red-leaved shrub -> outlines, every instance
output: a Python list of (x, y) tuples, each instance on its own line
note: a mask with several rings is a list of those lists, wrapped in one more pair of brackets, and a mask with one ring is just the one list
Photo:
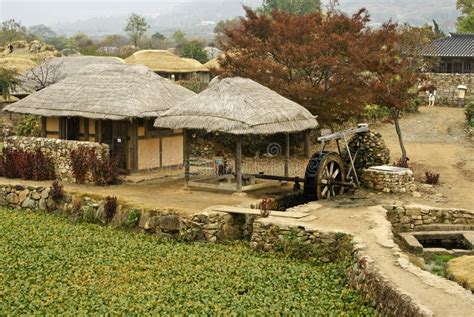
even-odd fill
[(95, 157), (95, 153), (94, 149), (89, 149), (81, 147), (77, 149), (70, 152), (70, 156), (72, 171), (77, 184), (81, 184), (85, 183), (89, 169), (90, 158), (94, 155)]
[(90, 163), (92, 175), (95, 185), (102, 186), (118, 184), (121, 182), (120, 175), (120, 158), (118, 155), (112, 159), (108, 156), (100, 158), (96, 155), (92, 155), (90, 159)]
[(3, 175), (8, 178), (21, 178), (27, 180), (51, 180), (55, 179), (55, 170), (53, 160), (49, 157), (45, 156), (39, 148), (34, 152), (19, 150), (15, 150), (8, 148), (3, 148), (3, 158), (2, 163)]

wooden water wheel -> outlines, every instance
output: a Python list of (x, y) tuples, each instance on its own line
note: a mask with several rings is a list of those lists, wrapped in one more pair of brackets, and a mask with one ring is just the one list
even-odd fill
[(308, 164), (306, 169), (304, 190), (305, 194), (318, 200), (324, 199), (343, 194), (346, 186), (345, 176), (346, 176), (345, 166), (343, 161), (338, 153), (330, 152), (319, 152), (314, 154)]

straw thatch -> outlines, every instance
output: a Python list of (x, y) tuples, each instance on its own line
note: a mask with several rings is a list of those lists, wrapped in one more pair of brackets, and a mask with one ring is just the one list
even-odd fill
[(136, 66), (121, 64), (98, 64), (86, 66), (83, 70), (37, 92), (11, 105), (5, 107), (4, 111), (45, 116), (77, 116), (86, 118), (120, 120), (136, 117), (142, 118), (155, 117), (161, 112), (165, 111), (179, 102), (196, 94), (163, 78), (143, 66)]
[(84, 70), (86, 66), (90, 65), (111, 64), (124, 64), (121, 59), (113, 57), (91, 56), (75, 56), (73, 57), (66, 57), (52, 58), (26, 72), (21, 76), (22, 86), (24, 89), (34, 91), (41, 88), (36, 78), (38, 76), (47, 82), (45, 83), (49, 85), (59, 81), (67, 77), (78, 73)]
[(185, 61), (189, 63), (195, 67), (196, 69), (200, 69), (197, 71), (202, 72), (208, 72), (207, 66), (206, 68), (202, 63), (195, 59), (189, 58), (181, 58)]
[(213, 69), (219, 69), (220, 67), (220, 66), (219, 62), (217, 58), (215, 58), (208, 61), (208, 62), (204, 64), (205, 67), (210, 70)]
[(249, 79), (239, 78), (215, 78), (210, 84), (209, 88), (200, 94), (186, 100), (160, 115), (155, 122), (156, 127), (170, 128), (201, 129), (210, 132), (223, 132), (233, 134), (268, 134), (297, 132), (315, 128), (319, 125), (315, 118), (308, 110), (294, 102), (287, 99), (273, 91)]
[(5, 58), (0, 58), (0, 68), (4, 68), (16, 71), (16, 72), (21, 73), (33, 68), (36, 66), (36, 63), (29, 59), (22, 58), (16, 57), (3, 57)]
[(166, 50), (143, 50), (137, 52), (125, 59), (125, 63), (138, 65), (140, 64), (146, 66), (155, 72), (164, 73), (189, 73), (203, 71), (209, 71), (203, 65), (196, 61), (199, 65), (193, 62), (190, 62)]

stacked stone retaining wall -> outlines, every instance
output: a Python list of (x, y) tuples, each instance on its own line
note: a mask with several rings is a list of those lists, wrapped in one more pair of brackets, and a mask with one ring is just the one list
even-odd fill
[(470, 210), (454, 208), (443, 208), (426, 206), (422, 205), (413, 204), (409, 205), (396, 205), (384, 206), (387, 211), (387, 218), (392, 224), (395, 231), (405, 231), (417, 229), (419, 227), (429, 225), (442, 224), (446, 225), (450, 224), (457, 225), (474, 225), (474, 211)]
[[(70, 156), (72, 151), (80, 148), (95, 149), (96, 153), (99, 158), (109, 155), (109, 145), (94, 142), (74, 141), (58, 139), (13, 136), (5, 139), (4, 148), (35, 152), (39, 147), (45, 156), (52, 158), (55, 169), (56, 177), (61, 180), (72, 182), (74, 181)], [(91, 175), (87, 175), (86, 182), (91, 182), (92, 178)]]
[[(437, 103), (455, 106), (460, 106), (460, 100), (458, 100), (458, 91), (457, 87), (460, 85), (465, 85), (467, 88), (464, 103), (467, 103), (474, 100), (474, 74), (461, 74), (439, 73), (427, 73), (427, 81), (434, 85), (437, 89)], [(425, 98), (428, 103), (426, 92), (420, 92), (420, 97)]]
[(394, 170), (383, 170), (384, 166), (363, 169), (363, 183), (367, 188), (388, 193), (407, 193), (416, 191), (417, 187), (416, 188), (413, 172), (407, 168), (399, 168), (388, 166), (385, 168)]

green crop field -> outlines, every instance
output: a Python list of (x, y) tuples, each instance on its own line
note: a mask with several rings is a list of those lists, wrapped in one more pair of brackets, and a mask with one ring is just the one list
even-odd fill
[(318, 265), (276, 255), (263, 254), (253, 251), (243, 243), (229, 244), (182, 243), (159, 240), (151, 235), (127, 232), (97, 225), (82, 223), (72, 223), (64, 217), (48, 214), (0, 209), (0, 315), (43, 314), (197, 314), (243, 315), (248, 314), (267, 315), (299, 313), (305, 315), (374, 315), (374, 309), (365, 305), (361, 296), (345, 286), (345, 263)]

